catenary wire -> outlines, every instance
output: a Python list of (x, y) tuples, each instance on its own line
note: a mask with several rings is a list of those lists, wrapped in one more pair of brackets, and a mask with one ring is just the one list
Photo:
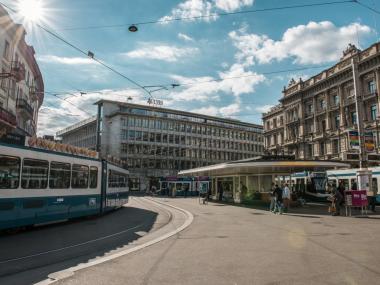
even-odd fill
[(365, 4), (358, 0), (355, 0), (354, 2), (363, 7), (369, 10), (370, 10), (375, 13), (380, 15), (380, 11)]
[(293, 9), (314, 7), (332, 5), (344, 4), (357, 2), (357, 0), (343, 0), (341, 1), (330, 1), (326, 2), (305, 4), (295, 5), (282, 6), (269, 8), (256, 9), (248, 10), (233, 12), (215, 13), (207, 15), (203, 15), (188, 17), (182, 17), (170, 18), (155, 20), (148, 21), (138, 22), (127, 24), (100, 25), (96, 26), (78, 27), (64, 28), (59, 30), (75, 31), (73, 30), (83, 30), (100, 29), (125, 27), (133, 25), (139, 26), (140, 25), (145, 25), (161, 23), (165, 23), (177, 21), (184, 21), (201, 19), (208, 18), (214, 18), (220, 16), (227, 16), (253, 13), (274, 11), (281, 10), (286, 10)]
[[(101, 65), (107, 69), (111, 71), (125, 79), (131, 83), (137, 86), (145, 92), (151, 95), (149, 91), (143, 86), (134, 80), (128, 77), (99, 59), (94, 56), (89, 56), (89, 53), (78, 47), (67, 40), (65, 39), (61, 36), (45, 27), (40, 24), (36, 23), (37, 28), (38, 27), (47, 33), (71, 47), (80, 53), (93, 60)], [(14, 13), (19, 13), (8, 5), (7, 5), (2, 2), (0, 2), (1, 6), (2, 5)]]

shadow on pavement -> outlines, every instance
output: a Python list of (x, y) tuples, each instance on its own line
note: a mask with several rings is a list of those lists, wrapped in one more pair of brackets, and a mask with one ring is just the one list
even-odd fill
[(118, 249), (140, 238), (139, 232), (150, 232), (158, 216), (157, 212), (131, 207), (125, 207), (100, 217), (94, 217), (57, 224), (51, 226), (39, 227), (29, 231), (25, 231), (17, 234), (0, 235), (0, 284), (32, 284), (47, 278), (47, 275), (53, 272), (60, 271), (103, 255), (110, 251)]

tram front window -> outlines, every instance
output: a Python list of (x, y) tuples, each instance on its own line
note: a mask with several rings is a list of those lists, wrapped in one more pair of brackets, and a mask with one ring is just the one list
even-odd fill
[(20, 159), (16, 157), (4, 156), (0, 155), (0, 189), (14, 189), (18, 188), (19, 182), (20, 163)]

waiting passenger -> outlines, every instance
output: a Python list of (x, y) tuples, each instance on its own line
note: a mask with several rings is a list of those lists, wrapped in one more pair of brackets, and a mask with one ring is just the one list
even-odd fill
[(283, 204), (283, 191), (276, 183), (275, 188), (275, 192), (274, 190), (275, 198), (275, 213), (278, 212), (280, 214), (282, 214), (283, 210), (282, 206)]
[(331, 189), (333, 201), (333, 205), (335, 209), (335, 212), (332, 213), (333, 216), (339, 216), (340, 214), (340, 209), (343, 198), (343, 197), (336, 187), (334, 186), (332, 186)]

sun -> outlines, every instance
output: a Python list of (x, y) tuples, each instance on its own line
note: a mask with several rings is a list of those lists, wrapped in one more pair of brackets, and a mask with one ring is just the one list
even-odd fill
[(25, 21), (32, 22), (40, 22), (44, 17), (44, 11), (43, 0), (18, 0), (18, 11), (21, 17), (23, 17)]

